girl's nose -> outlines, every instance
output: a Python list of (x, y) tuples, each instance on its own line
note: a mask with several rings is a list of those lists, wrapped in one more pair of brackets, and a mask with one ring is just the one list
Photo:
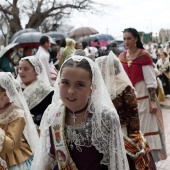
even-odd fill
[(69, 94), (74, 95), (75, 93), (75, 89), (72, 87), (70, 87), (68, 91)]

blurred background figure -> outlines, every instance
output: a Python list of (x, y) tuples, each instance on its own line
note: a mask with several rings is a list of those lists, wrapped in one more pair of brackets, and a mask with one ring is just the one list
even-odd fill
[(49, 53), (50, 53), (50, 58), (53, 63), (55, 63), (57, 60), (57, 55), (60, 49), (60, 46), (56, 45), (54, 46), (52, 46)]
[(113, 41), (113, 42), (107, 45), (107, 54), (111, 53), (109, 52), (111, 51), (117, 56), (119, 56), (122, 51), (118, 49), (118, 45), (116, 41)]
[(24, 47), (23, 50), (23, 56), (21, 57), (31, 56), (32, 54), (32, 49), (33, 51), (32, 47), (27, 46), (29, 47)]
[(12, 49), (8, 50), (0, 59), (0, 67), (1, 71), (7, 72), (11, 72), (14, 77), (16, 77), (16, 69), (17, 69), (16, 65), (12, 59), (14, 51), (13, 47)]
[(76, 51), (78, 49), (83, 49), (82, 43), (80, 42), (76, 42), (75, 47)]
[(152, 59), (154, 63), (156, 63), (158, 59), (158, 55), (159, 53), (158, 49), (158, 45), (153, 45), (152, 54)]
[(91, 55), (95, 57), (98, 57), (98, 49), (95, 47), (90, 46), (90, 44), (88, 42), (84, 41), (82, 42), (83, 50), (85, 51), (86, 55), (87, 56)]
[(163, 52), (160, 53), (160, 57), (161, 57), (157, 62), (156, 64), (157, 68), (160, 72), (160, 76), (159, 74), (160, 79), (162, 82), (163, 87), (165, 95), (168, 97), (170, 97), (170, 86), (169, 77), (170, 79), (169, 74), (169, 66), (170, 64), (169, 59), (167, 53), (163, 51)]
[(37, 56), (39, 60), (40, 59), (43, 64), (45, 69), (48, 76), (49, 81), (52, 86), (54, 85), (54, 80), (50, 79), (52, 78), (52, 73), (56, 73), (55, 68), (53, 64), (50, 59), (50, 55), (48, 50), (50, 49), (51, 45), (49, 38), (50, 37), (44, 36), (42, 36), (39, 43), (40, 43), (40, 45), (36, 54), (36, 58)]
[(64, 49), (59, 61), (59, 69), (65, 60), (66, 58), (66, 57), (72, 54), (76, 51), (75, 46), (75, 41), (73, 39), (67, 38), (66, 39), (66, 47)]

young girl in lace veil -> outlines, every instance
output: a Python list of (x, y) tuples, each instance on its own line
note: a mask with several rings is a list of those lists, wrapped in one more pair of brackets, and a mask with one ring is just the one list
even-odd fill
[(51, 102), (52, 100), (53, 92), (54, 94), (53, 88), (50, 84), (48, 77), (42, 63), (37, 57), (33, 56), (29, 56), (22, 58), (19, 63), (19, 77), (21, 81), (21, 85), (23, 92), (24, 96), (26, 100), (31, 113), (33, 116), (34, 123), (39, 127), (41, 120), (43, 114), (46, 109)]
[(0, 128), (0, 157), (2, 162), (2, 158), (6, 163), (8, 170), (30, 170), (31, 164), (33, 158), (32, 156), (35, 151), (37, 145), (38, 139), (38, 135), (26, 102), (23, 97), (19, 83), (14, 79), (11, 73), (0, 72)]
[(155, 170), (156, 168), (153, 160), (151, 156), (151, 154), (149, 154), (149, 146), (146, 140), (140, 130), (140, 126), (138, 112), (137, 101), (134, 88), (125, 71), (121, 63), (117, 57), (113, 52), (110, 52), (108, 56), (103, 56), (99, 58), (96, 59), (96, 63), (97, 63), (100, 69), (105, 83), (111, 99), (117, 111), (119, 116), (122, 129), (124, 136), (124, 141), (130, 169), (133, 170), (140, 169), (144, 169)]
[(125, 152), (119, 118), (115, 109), (111, 101), (101, 75), (99, 68), (91, 59), (81, 56), (73, 56), (65, 61), (62, 66), (58, 77), (55, 84), (55, 90), (52, 103), (45, 112), (40, 126), (41, 134), (38, 148), (33, 161), (32, 170), (38, 169), (45, 170), (52, 168), (62, 170), (66, 169), (73, 170), (111, 170), (115, 169), (120, 170), (129, 170)]

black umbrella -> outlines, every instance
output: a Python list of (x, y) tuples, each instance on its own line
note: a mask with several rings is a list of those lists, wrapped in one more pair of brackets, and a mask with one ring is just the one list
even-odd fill
[(45, 34), (51, 37), (56, 41), (58, 40), (62, 40), (68, 37), (64, 34), (60, 32), (55, 31), (51, 31), (46, 33)]
[(13, 35), (10, 41), (11, 42), (13, 42), (14, 39), (20, 35), (24, 33), (31, 32), (39, 32), (39, 31), (33, 28), (27, 28), (22, 30), (21, 30), (17, 32), (14, 34)]
[(44, 36), (44, 35), (49, 37), (50, 42), (53, 46), (53, 44), (55, 45), (56, 43), (50, 36), (43, 34), (39, 32), (30, 32), (28, 33), (24, 33), (17, 37), (13, 40), (13, 43), (19, 43), (21, 48), (27, 47), (38, 48), (39, 46), (39, 42), (42, 36)]

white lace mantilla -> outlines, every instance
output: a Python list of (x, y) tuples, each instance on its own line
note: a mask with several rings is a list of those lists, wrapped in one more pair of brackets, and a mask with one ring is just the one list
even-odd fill
[[(66, 138), (68, 145), (69, 143), (70, 148), (73, 148), (75, 144), (77, 150), (80, 152), (82, 151), (81, 146), (90, 147), (93, 145), (99, 152), (103, 154), (103, 158), (101, 162), (103, 164), (109, 166), (107, 167), (111, 167), (110, 163), (111, 163), (112, 158), (115, 158), (115, 163), (113, 164), (117, 164), (119, 162), (116, 162), (116, 157), (122, 157), (123, 147), (124, 146), (118, 144), (118, 138), (120, 139), (117, 135), (116, 131), (120, 131), (121, 130), (119, 121), (118, 117), (113, 117), (113, 115), (107, 107), (105, 108), (104, 106), (102, 114), (102, 120), (101, 131), (99, 128), (96, 121), (96, 117), (95, 114), (90, 114), (82, 127), (71, 127), (67, 126), (66, 129)], [(127, 163), (122, 161), (122, 164), (127, 165), (125, 164)], [(90, 108), (93, 109), (95, 108)]]
[(29, 108), (30, 110), (40, 103), (52, 90), (53, 92), (53, 87), (39, 79), (38, 79), (24, 89), (23, 93), (26, 100)]
[(74, 145), (75, 145), (77, 150), (80, 152), (82, 151), (81, 147), (83, 146), (87, 147), (91, 147), (92, 145), (91, 137), (92, 135), (92, 125), (91, 118), (92, 114), (89, 114), (88, 117), (82, 126), (78, 127), (76, 127), (66, 126), (66, 131), (65, 129), (66, 137), (67, 142), (71, 149), (73, 149)]
[(113, 52), (110, 52), (108, 56), (103, 56), (96, 59), (96, 62), (98, 65), (102, 74), (104, 82), (105, 82), (108, 92), (112, 100), (116, 98), (118, 95), (122, 93), (127, 86), (131, 86), (134, 89), (131, 82), (126, 73), (121, 63), (117, 57)]

